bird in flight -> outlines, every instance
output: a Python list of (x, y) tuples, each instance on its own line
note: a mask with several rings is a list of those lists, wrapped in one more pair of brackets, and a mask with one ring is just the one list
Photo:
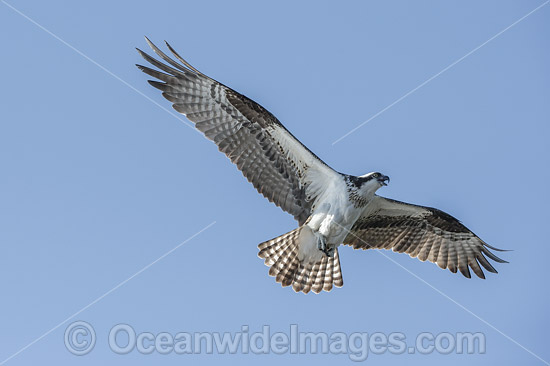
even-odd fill
[(158, 70), (140, 65), (136, 67), (159, 81), (148, 80), (152, 86), (162, 91), (162, 95), (173, 104), (174, 109), (185, 116), (233, 162), (258, 192), (297, 220), (299, 227), (287, 233), (258, 245), (259, 255), (269, 267), (269, 274), (285, 287), (291, 285), (296, 292), (315, 292), (328, 291), (343, 284), (338, 248), (342, 244), (358, 249), (390, 249), (395, 252), (406, 253), (423, 261), (428, 260), (454, 273), (458, 270), (467, 278), (471, 278), (470, 269), (480, 278), (485, 278), (482, 267), (490, 272), (498, 273), (486, 257), (500, 263), (506, 263), (488, 249), (502, 251), (487, 244), (451, 215), (434, 208), (404, 203), (376, 195), (376, 191), (391, 180), (379, 171), (357, 176), (339, 173), (326, 164), (290, 133), (273, 114), (254, 101), (202, 73), (187, 62), (166, 42), (168, 48), (176, 60), (168, 56), (146, 38), (149, 45), (164, 63), (137, 49), (141, 56)]

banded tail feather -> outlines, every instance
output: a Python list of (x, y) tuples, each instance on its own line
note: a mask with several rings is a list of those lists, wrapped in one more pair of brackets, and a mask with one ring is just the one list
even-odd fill
[(258, 245), (259, 251), (258, 256), (263, 259), (266, 265), (270, 267), (269, 271), (269, 275), (275, 277), (277, 281), (284, 287), (292, 285), (293, 291), (308, 293), (311, 291), (318, 293), (322, 291), (330, 291), (334, 286), (339, 287), (343, 287), (343, 280), (337, 247), (332, 258), (325, 255), (315, 260), (307, 260), (300, 249), (300, 245), (304, 246), (304, 241), (309, 237), (305, 235), (305, 231), (310, 230), (307, 226), (300, 226), (298, 228), (280, 236), (262, 243)]

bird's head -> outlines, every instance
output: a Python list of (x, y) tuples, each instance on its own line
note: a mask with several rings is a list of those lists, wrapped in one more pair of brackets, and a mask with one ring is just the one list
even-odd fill
[(390, 179), (389, 177), (381, 173), (377, 172), (373, 172), (357, 177), (358, 181), (358, 187), (362, 194), (367, 195), (373, 193), (381, 187), (385, 186), (389, 183)]

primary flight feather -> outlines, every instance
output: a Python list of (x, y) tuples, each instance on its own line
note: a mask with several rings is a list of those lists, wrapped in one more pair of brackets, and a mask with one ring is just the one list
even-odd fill
[(259, 245), (259, 255), (270, 268), (268, 273), (284, 286), (291, 285), (296, 292), (310, 292), (330, 291), (334, 286), (341, 287), (343, 283), (337, 247), (342, 243), (357, 249), (391, 249), (397, 252), (404, 252), (423, 261), (428, 260), (455, 273), (459, 271), (470, 279), (470, 268), (478, 277), (485, 278), (481, 266), (490, 272), (497, 272), (486, 258), (505, 263), (488, 249), (500, 250), (488, 245), (453, 217), (437, 209), (409, 204), (381, 197), (374, 193), (389, 182), (389, 177), (377, 172), (356, 176), (339, 173), (327, 165), (298, 140), (267, 110), (249, 98), (205, 75), (189, 64), (167, 43), (168, 48), (176, 60), (168, 56), (147, 39), (148, 44), (164, 63), (137, 49), (141, 56), (158, 70), (137, 64), (140, 70), (160, 81), (148, 81), (151, 85), (162, 91), (162, 95), (172, 103), (175, 110), (183, 114), (234, 163), (243, 174), (264, 197), (292, 215), (298, 222), (298, 228)]

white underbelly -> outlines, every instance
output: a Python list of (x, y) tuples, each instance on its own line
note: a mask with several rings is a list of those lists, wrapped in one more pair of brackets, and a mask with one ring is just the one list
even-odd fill
[(317, 232), (326, 237), (328, 244), (337, 246), (342, 243), (361, 213), (363, 209), (356, 208), (352, 205), (347, 205), (344, 207), (340, 207), (334, 204), (325, 203), (319, 206), (314, 212), (307, 225), (311, 228), (313, 232)]

